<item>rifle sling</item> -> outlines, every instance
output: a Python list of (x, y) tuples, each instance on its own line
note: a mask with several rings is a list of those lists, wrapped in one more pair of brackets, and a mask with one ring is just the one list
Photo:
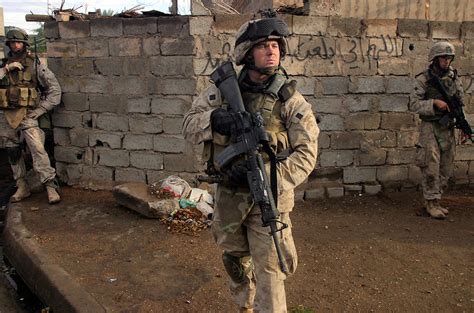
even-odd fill
[(276, 209), (277, 207), (278, 209), (278, 200), (277, 179), (277, 168), (276, 170), (277, 159), (275, 154), (268, 143), (267, 143), (263, 145), (263, 149), (267, 154), (269, 156), (270, 164), (270, 183)]

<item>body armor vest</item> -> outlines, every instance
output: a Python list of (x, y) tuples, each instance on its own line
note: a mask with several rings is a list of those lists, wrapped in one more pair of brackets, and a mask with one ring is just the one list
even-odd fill
[(3, 59), (3, 66), (13, 62), (20, 62), (25, 69), (8, 72), (0, 82), (0, 109), (15, 109), (23, 107), (36, 107), (39, 102), (38, 82), (37, 80), (35, 68), (35, 59), (31, 55), (27, 55), (20, 59), (11, 57), (9, 58)]
[[(442, 76), (438, 76), (441, 83), (449, 96), (454, 96), (457, 92), (457, 87), (455, 82), (457, 75), (455, 71), (450, 70), (446, 75)], [(428, 83), (426, 84), (425, 99), (443, 99), (443, 97), (439, 91), (435, 87)], [(435, 108), (435, 116), (420, 116), (421, 119), (425, 121), (439, 121), (446, 112), (441, 111)], [(432, 77), (433, 73), (429, 70), (422, 72), (428, 82)]]

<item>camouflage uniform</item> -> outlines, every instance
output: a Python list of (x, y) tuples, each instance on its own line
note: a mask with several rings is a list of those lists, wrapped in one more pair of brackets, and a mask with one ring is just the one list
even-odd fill
[[(43, 64), (35, 64), (36, 60), (26, 48), (20, 55), (14, 55), (11, 50), (3, 61), (0, 68), (6, 67), (14, 61), (22, 64), (23, 69), (16, 70), (4, 75), (0, 82), (0, 104), (2, 108), (0, 112), (0, 144), (2, 148), (6, 148), (12, 151), (18, 151), (13, 161), (10, 156), (10, 162), (14, 177), (17, 182), (25, 182), (26, 170), (23, 155), (19, 151), (20, 142), (24, 140), (31, 153), (34, 169), (39, 175), (41, 182), (49, 186), (57, 187), (55, 180), (56, 174), (55, 169), (51, 166), (49, 158), (44, 146), (45, 134), (39, 126), (38, 116), (32, 116), (35, 112), (46, 113), (59, 104), (61, 95), (61, 88), (54, 74)], [(18, 99), (14, 94), (19, 95)]]
[[(444, 189), (447, 187), (449, 178), (453, 175), (453, 166), (455, 150), (455, 141), (454, 126), (452, 122), (449, 126), (444, 126), (438, 122), (445, 113), (436, 108), (433, 103), (434, 99), (442, 99), (440, 92), (428, 83), (433, 74), (439, 78), (445, 89), (450, 96), (456, 95), (461, 99), (464, 94), (460, 79), (457, 75), (456, 71), (451, 67), (446, 71), (442, 71), (438, 69), (432, 64), (429, 69), (417, 75), (415, 81), (410, 105), (410, 109), (418, 114), (421, 120), (419, 141), (417, 145), (417, 165), (422, 169), (422, 181), (423, 197), (427, 203), (434, 201), (440, 207), (437, 201), (440, 200)], [(430, 61), (434, 60), (436, 56), (430, 56)], [(441, 207), (445, 214), (447, 214), (447, 210)], [(447, 54), (454, 56), (454, 50), (452, 50), (452, 54)]]

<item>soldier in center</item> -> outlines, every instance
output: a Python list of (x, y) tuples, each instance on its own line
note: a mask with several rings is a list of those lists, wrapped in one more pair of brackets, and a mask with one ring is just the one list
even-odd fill
[[(269, 136), (272, 149), (278, 158), (276, 166), (277, 186), (277, 200), (280, 221), (290, 226), (277, 233), (284, 260), (288, 269), (287, 274), (280, 271), (275, 246), (269, 233), (269, 227), (263, 227), (259, 207), (253, 203), (247, 180), (247, 167), (245, 161), (239, 158), (230, 165), (218, 170), (224, 181), (217, 185), (215, 209), (212, 228), (215, 241), (223, 251), (222, 257), (224, 266), (230, 277), (230, 291), (234, 301), (242, 312), (287, 312), (284, 280), (297, 269), (297, 256), (292, 234), (291, 223), (289, 215), (294, 206), (294, 189), (305, 181), (316, 165), (317, 151), (317, 142), (319, 131), (311, 106), (296, 89), (296, 82), (287, 80), (287, 75), (281, 64), (281, 60), (288, 51), (286, 38), (289, 34), (287, 25), (281, 20), (275, 17), (248, 21), (237, 32), (234, 52), (237, 65), (244, 65), (238, 76), (239, 85), (246, 111), (253, 113), (260, 112), (263, 118), (265, 129)], [(191, 108), (185, 115), (183, 125), (183, 136), (195, 144), (204, 143), (204, 158), (209, 159), (208, 166), (212, 167), (213, 160), (229, 143), (234, 118), (233, 113), (227, 110), (227, 104), (216, 85), (211, 85), (199, 95), (193, 103)]]

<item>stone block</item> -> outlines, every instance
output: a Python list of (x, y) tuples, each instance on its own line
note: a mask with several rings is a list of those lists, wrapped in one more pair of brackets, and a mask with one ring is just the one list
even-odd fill
[(185, 139), (180, 136), (173, 136), (159, 135), (154, 137), (153, 144), (153, 150), (161, 152), (172, 153), (181, 153), (185, 151), (186, 143)]
[(387, 164), (413, 164), (415, 163), (416, 153), (416, 149), (414, 148), (405, 148), (407, 149), (403, 149), (389, 150), (388, 153), (387, 160)]
[(345, 75), (344, 68), (341, 64), (344, 63), (340, 60), (336, 59), (327, 60), (316, 57), (310, 57), (306, 62), (304, 75), (309, 77), (316, 76), (336, 76)]
[(364, 185), (364, 193), (368, 194), (369, 195), (375, 195), (381, 192), (382, 190), (382, 186), (378, 184), (374, 185), (366, 185), (368, 184)]
[(190, 77), (194, 71), (193, 66), (193, 62), (192, 57), (184, 56), (160, 56), (156, 57), (150, 57), (150, 69), (152, 73), (156, 76), (163, 77), (169, 76)]
[(428, 25), (428, 21), (424, 20), (412, 19), (398, 19), (398, 27), (397, 32), (400, 37), (407, 37), (424, 38), (428, 38), (428, 32), (429, 28)]
[(328, 133), (326, 132), (320, 132), (318, 139), (318, 149), (328, 149), (330, 146), (330, 137)]
[(398, 181), (404, 181), (408, 179), (408, 167), (404, 166), (385, 166), (387, 167), (383, 167), (377, 168), (377, 180), (383, 183), (387, 182)]
[[(188, 16), (165, 16), (161, 17), (158, 17), (158, 31), (161, 37), (186, 37), (190, 35), (190, 24)], [(211, 19), (212, 21), (212, 16)]]
[(108, 78), (110, 89), (110, 94), (127, 95), (133, 95), (138, 96), (146, 94), (147, 88), (147, 84), (146, 80), (142, 79), (137, 79), (137, 77), (131, 76), (113, 76)]
[(55, 111), (52, 115), (52, 123), (54, 127), (62, 127), (66, 128), (81, 127), (82, 125), (82, 113), (75, 112), (71, 112), (63, 111), (64, 112)]
[(378, 60), (378, 65), (379, 73), (385, 75), (407, 75), (411, 74), (410, 60), (406, 59), (396, 58), (390, 57), (386, 57)]
[(327, 187), (327, 193), (329, 198), (335, 198), (344, 196), (344, 187)]
[(413, 88), (413, 79), (409, 77), (386, 77), (386, 92), (391, 94), (395, 93), (399, 93), (410, 94)]
[(161, 38), (158, 36), (154, 36), (152, 37), (147, 37), (142, 39), (142, 43), (143, 53), (145, 56), (149, 56), (160, 55), (161, 51), (160, 50), (160, 44)]
[(332, 36), (336, 36), (340, 37), (349, 36), (360, 37), (362, 34), (361, 28), (362, 29), (361, 19), (356, 17), (346, 17), (330, 16), (329, 21), (328, 33)]
[(111, 168), (103, 166), (99, 166), (95, 165), (97, 166), (84, 166), (82, 170), (82, 176), (81, 180), (85, 182), (95, 181), (96, 182), (112, 182), (113, 180), (114, 170)]
[(321, 188), (312, 188), (304, 191), (304, 200), (309, 200), (324, 199), (325, 197), (325, 188), (323, 187), (319, 187)]
[(100, 75), (91, 75), (87, 77), (80, 77), (77, 79), (78, 81), (80, 91), (84, 93), (107, 93), (109, 84), (109, 80), (105, 77)]
[(62, 23), (58, 23), (59, 30), (59, 34), (62, 39), (70, 39), (85, 38), (90, 36), (90, 28), (89, 21), (86, 21), (75, 20), (71, 21)]
[(308, 100), (312, 107), (313, 112), (322, 113), (328, 113), (339, 114), (343, 113), (342, 106), (342, 99), (339, 97), (312, 97), (308, 99)]
[(188, 96), (174, 96), (172, 97), (156, 97), (152, 98), (151, 103), (151, 112), (156, 114), (173, 115), (183, 115), (191, 106), (192, 98)]
[(461, 37), (465, 39), (474, 39), (474, 21), (463, 21), (461, 25)]
[(456, 146), (455, 162), (456, 161), (470, 161), (474, 160), (474, 145), (470, 144), (472, 145), (460, 145)]
[(96, 148), (94, 152), (94, 164), (96, 164), (113, 167), (126, 167), (130, 165), (130, 161), (129, 152), (126, 150), (114, 150), (103, 148)]
[(400, 147), (414, 147), (417, 143), (419, 139), (419, 132), (417, 131), (400, 131), (398, 132), (397, 133), (397, 146)]
[(163, 156), (161, 153), (151, 152), (130, 152), (130, 160), (131, 166), (142, 169), (162, 170), (164, 168), (163, 161)]
[(169, 117), (165, 117), (163, 120), (163, 130), (165, 134), (181, 134), (182, 130), (183, 118), (181, 117), (175, 117), (177, 118)]
[(349, 92), (354, 93), (381, 93), (385, 92), (384, 81), (384, 77), (351, 77), (349, 84)]
[(344, 195), (357, 195), (361, 196), (362, 194), (363, 186), (361, 185), (356, 185), (350, 184), (352, 185), (344, 185), (343, 188), (344, 191)]
[(216, 33), (222, 33), (235, 34), (241, 25), (251, 20), (252, 16), (249, 14), (238, 14), (234, 15), (224, 14), (216, 14), (215, 17), (214, 29)]
[(138, 57), (130, 57), (125, 59), (123, 63), (123, 67), (124, 75), (134, 75), (143, 77), (150, 76), (150, 71), (149, 69), (150, 67), (148, 58)]
[(120, 38), (112, 38), (108, 40), (109, 46), (109, 51), (111, 56), (139, 56), (141, 49), (141, 38), (134, 38), (122, 37)]
[(162, 55), (193, 55), (195, 48), (194, 41), (194, 37), (190, 36), (187, 38), (162, 38), (161, 41), (160, 47)]
[[(109, 57), (109, 45), (102, 40), (96, 40), (96, 38), (87, 38), (83, 39), (77, 39), (77, 56), (80, 57)], [(48, 54), (49, 56), (49, 49)]]
[(137, 169), (133, 168), (117, 168), (115, 171), (115, 181), (118, 182), (139, 182), (146, 183), (146, 174), (144, 170)]
[(365, 152), (361, 151), (360, 150), (358, 163), (362, 166), (367, 166), (384, 165), (386, 161), (386, 157), (387, 153), (385, 150), (379, 149), (375, 149), (373, 150)]
[(366, 32), (366, 36), (370, 37), (387, 36), (395, 37), (397, 34), (397, 19), (368, 19), (364, 21), (367, 27)]
[(46, 44), (49, 58), (70, 58), (77, 57), (78, 55), (76, 43), (73, 41), (55, 41), (51, 42), (47, 41)]
[(136, 133), (140, 133), (155, 134), (162, 133), (164, 129), (164, 123), (161, 117), (146, 115), (134, 115), (129, 117), (129, 127), (130, 131)]
[(456, 39), (460, 38), (461, 32), (461, 23), (457, 22), (441, 21), (430, 21), (429, 24), (430, 28), (431, 36), (434, 39)]
[(295, 34), (310, 35), (323, 35), (327, 33), (329, 22), (329, 17), (305, 16), (296, 16), (296, 14), (293, 18), (293, 31)]
[(318, 115), (320, 122), (318, 125), (321, 131), (331, 131), (344, 130), (344, 121), (342, 117), (338, 115), (332, 114), (325, 114), (323, 115)]
[(377, 131), (368, 131), (363, 133), (360, 144), (362, 151), (372, 151), (375, 147), (379, 147), (390, 148), (396, 147), (397, 143), (396, 131), (375, 130)]
[(103, 147), (111, 149), (118, 149), (122, 148), (122, 139), (123, 135), (120, 133), (113, 133), (101, 131), (97, 131), (93, 130), (95, 131), (90, 131), (89, 136), (89, 146), (92, 147)]
[(153, 137), (152, 135), (140, 134), (126, 134), (123, 140), (123, 148), (129, 150), (152, 150), (153, 148)]
[(90, 94), (88, 98), (89, 98), (89, 104), (91, 112), (97, 112), (120, 113), (127, 113), (127, 105), (126, 101), (127, 101), (126, 97), (117, 95)]
[(348, 93), (349, 79), (348, 77), (324, 77), (319, 79), (320, 82), (322, 86), (323, 92), (323, 94), (328, 95), (326, 94), (337, 95), (342, 95)]
[(59, 37), (59, 23), (55, 21), (49, 21), (44, 23), (44, 35), (46, 39), (58, 39)]
[(369, 111), (372, 107), (373, 101), (374, 103), (374, 98), (371, 96), (356, 96), (346, 95), (343, 99), (343, 104), (348, 108), (349, 112), (354, 112)]
[(91, 32), (91, 36), (96, 37), (96, 36), (111, 37), (119, 37), (123, 35), (123, 31), (122, 18), (104, 18), (100, 19), (94, 19), (90, 21)]
[(376, 168), (353, 167), (347, 167), (343, 169), (343, 180), (344, 184), (351, 184), (369, 182), (375, 182), (376, 180)]
[(89, 110), (89, 106), (87, 100), (87, 95), (82, 93), (63, 93), (62, 96), (62, 101), (64, 105), (64, 109), (70, 111), (79, 111), (81, 112)]
[(206, 17), (208, 16), (204, 17), (190, 17), (189, 22), (189, 34), (193, 36), (200, 35), (210, 35), (214, 24), (214, 20), (212, 16)]
[(89, 131), (88, 129), (80, 128), (72, 128), (69, 132), (70, 142), (72, 146), (81, 147), (88, 147), (89, 143), (89, 139), (88, 134), (89, 136)]
[(352, 113), (345, 118), (344, 123), (346, 130), (359, 130), (378, 129), (380, 125), (381, 118), (380, 114), (365, 112), (360, 113)]
[(177, 172), (187, 172), (189, 173), (196, 172), (196, 165), (194, 156), (179, 154), (164, 154), (164, 168), (166, 171)]
[(319, 161), (321, 166), (324, 167), (338, 166), (342, 167), (347, 166), (353, 164), (354, 158), (354, 152), (350, 150), (332, 150), (326, 151), (322, 150), (319, 156)]
[(151, 101), (149, 97), (141, 97), (139, 98), (128, 98), (127, 103), (128, 112), (131, 113), (150, 113), (151, 109), (150, 108), (150, 103)]
[(407, 112), (408, 110), (409, 98), (408, 96), (382, 96), (384, 97), (380, 97), (379, 107), (379, 111), (384, 112)]
[(382, 115), (381, 128), (383, 129), (400, 130), (414, 128), (416, 125), (414, 115), (411, 113), (383, 113)]
[(85, 151), (84, 149), (76, 147), (72, 147), (56, 146), (54, 149), (54, 157), (56, 161), (61, 162), (67, 163), (82, 164), (83, 162)]
[(173, 95), (191, 95), (195, 94), (196, 84), (196, 79), (182, 79), (168, 78), (166, 79), (161, 79), (149, 80), (149, 84), (150, 92), (154, 94)]
[(139, 35), (156, 34), (158, 31), (158, 19), (155, 17), (149, 17), (145, 18), (137, 18), (123, 19), (122, 24), (123, 22), (123, 35)]
[(366, 54), (368, 58), (369, 57), (374, 61), (392, 57), (398, 57), (402, 56), (403, 50), (403, 43), (404, 39), (396, 37), (384, 36), (377, 37), (370, 38), (368, 42), (369, 43)]
[(99, 58), (94, 60), (94, 64), (96, 72), (96, 74), (110, 76), (112, 76), (117, 75), (115, 76), (123, 75), (123, 64), (124, 60), (123, 58), (115, 57), (109, 57), (107, 58)]
[(96, 123), (96, 127), (100, 129), (111, 131), (128, 131), (128, 119), (127, 117), (109, 113), (101, 113), (97, 115)]
[(70, 146), (71, 142), (70, 143), (69, 133), (69, 129), (65, 128), (62, 128), (56, 127), (53, 132), (54, 140), (54, 144), (60, 146)]
[(361, 134), (356, 132), (335, 132), (331, 134), (331, 148), (334, 149), (338, 149), (342, 150), (349, 149), (358, 149), (360, 146)]

